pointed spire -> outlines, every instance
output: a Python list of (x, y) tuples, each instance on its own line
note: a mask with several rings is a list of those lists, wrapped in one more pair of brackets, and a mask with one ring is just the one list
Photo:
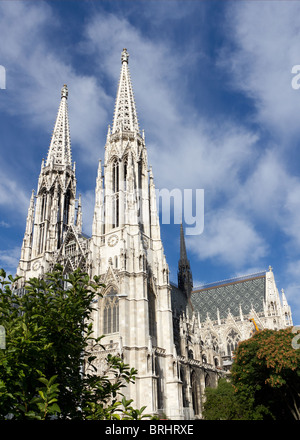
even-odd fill
[(124, 131), (139, 132), (139, 128), (136, 108), (128, 64), (129, 56), (127, 49), (123, 49), (121, 57), (121, 62), (122, 64), (120, 77), (115, 106), (115, 110), (113, 123), (112, 130), (112, 134), (118, 131)]
[(189, 260), (188, 261), (186, 250), (185, 241), (182, 223), (181, 222), (180, 235), (180, 258), (178, 264), (178, 285), (179, 289), (183, 291), (189, 297), (190, 297), (193, 287), (192, 272), (191, 272)]
[(67, 100), (68, 94), (68, 89), (66, 85), (64, 85), (61, 90), (61, 99), (56, 120), (51, 140), (47, 159), (46, 166), (53, 164), (54, 165), (59, 165), (72, 166), (71, 161), (71, 146), (69, 129), (68, 110)]
[(180, 233), (180, 260), (181, 262), (189, 265), (187, 257), (185, 241), (184, 233), (183, 228), (183, 226), (181, 222)]

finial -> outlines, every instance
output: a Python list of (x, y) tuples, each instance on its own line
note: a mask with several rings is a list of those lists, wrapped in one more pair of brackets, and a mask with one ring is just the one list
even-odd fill
[(126, 48), (124, 48), (121, 55), (121, 61), (123, 65), (123, 61), (124, 62), (128, 63), (129, 55)]
[(66, 99), (68, 96), (68, 89), (66, 84), (64, 84), (61, 90), (61, 98), (65, 97)]
[(272, 266), (270, 264), (269, 269), (269, 271), (272, 272)]

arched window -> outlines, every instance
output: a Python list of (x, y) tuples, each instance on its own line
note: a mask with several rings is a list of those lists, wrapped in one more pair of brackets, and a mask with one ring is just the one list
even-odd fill
[(143, 179), (142, 181), (143, 175), (143, 162), (141, 159), (138, 163), (138, 185), (139, 189), (142, 189), (143, 185)]
[(46, 192), (43, 192), (43, 193), (41, 201), (41, 209), (40, 213), (41, 211), (40, 220), (41, 222), (45, 220), (46, 216), (46, 208), (47, 200), (47, 196)]
[(214, 335), (213, 334), (211, 339), (212, 341), (212, 346), (214, 350), (214, 351), (218, 353), (219, 351), (219, 346), (217, 337)]
[(194, 370), (192, 370), (191, 376), (190, 380), (192, 389), (192, 402), (193, 408), (195, 415), (198, 415), (199, 413), (199, 406), (198, 387), (196, 374)]
[(124, 183), (124, 189), (126, 192), (127, 186), (127, 175), (128, 161), (128, 157), (126, 156), (123, 160), (123, 167)]
[(240, 341), (240, 337), (236, 331), (232, 329), (228, 334), (227, 337), (227, 354), (231, 356), (233, 351), (235, 350), (237, 346), (239, 341)]
[(156, 345), (156, 339), (157, 335), (156, 326), (156, 303), (155, 296), (152, 290), (152, 289), (149, 288), (148, 293), (148, 306), (149, 326), (149, 333), (152, 338), (152, 341), (153, 345)]
[(106, 334), (115, 333), (119, 331), (119, 301), (116, 290), (112, 286), (107, 294), (106, 293), (103, 299), (103, 333)]
[(112, 189), (113, 193), (117, 193), (119, 190), (119, 166), (118, 159), (114, 159), (113, 163), (112, 164)]
[(40, 231), (39, 246), (39, 254), (41, 254), (44, 250), (44, 243), (45, 227), (45, 223), (41, 223), (39, 226)]
[(112, 164), (112, 213), (112, 227), (114, 228), (119, 226), (119, 166), (118, 159), (114, 159), (114, 160)]
[(64, 205), (63, 220), (64, 226), (69, 224), (69, 212), (70, 206), (71, 194), (70, 189), (68, 189), (65, 195), (64, 201)]

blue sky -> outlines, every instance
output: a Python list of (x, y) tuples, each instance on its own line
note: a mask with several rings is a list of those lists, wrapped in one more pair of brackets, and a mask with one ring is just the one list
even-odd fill
[[(278, 289), (284, 289), (292, 309), (294, 324), (300, 323), (300, 157), (300, 91), (292, 87), (292, 67), (300, 63), (300, 3), (291, 1), (156, 1), (71, 1), (15, 1), (0, 1), (0, 64), (6, 69), (6, 88), (0, 90), (0, 265), (14, 274), (19, 259), (31, 189), (36, 189), (42, 159), (46, 157), (60, 99), (60, 89), (65, 82), (69, 89), (69, 111), (73, 158), (76, 162), (77, 191), (82, 194), (84, 230), (90, 234), (94, 200), (94, 192), (98, 160), (103, 159), (107, 127), (112, 122), (115, 99), (121, 64), (119, 56), (125, 46), (130, 54), (129, 62), (140, 126), (145, 131), (149, 162), (152, 167), (157, 188), (205, 189), (204, 231), (199, 236), (187, 236), (187, 245), (195, 285), (252, 273), (273, 267)], [(179, 225), (162, 225), (162, 237), (172, 280), (176, 280), (179, 251)]]

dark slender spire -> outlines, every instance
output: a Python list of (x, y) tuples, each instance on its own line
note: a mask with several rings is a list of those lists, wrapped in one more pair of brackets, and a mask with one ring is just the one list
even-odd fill
[(193, 287), (192, 273), (190, 267), (190, 263), (187, 256), (184, 233), (182, 224), (181, 223), (180, 234), (180, 258), (178, 264), (178, 285), (179, 289), (183, 291), (187, 297), (190, 297)]
[(180, 261), (182, 262), (186, 262), (188, 261), (187, 258), (186, 248), (185, 241), (184, 233), (182, 224), (181, 222), (180, 233)]

